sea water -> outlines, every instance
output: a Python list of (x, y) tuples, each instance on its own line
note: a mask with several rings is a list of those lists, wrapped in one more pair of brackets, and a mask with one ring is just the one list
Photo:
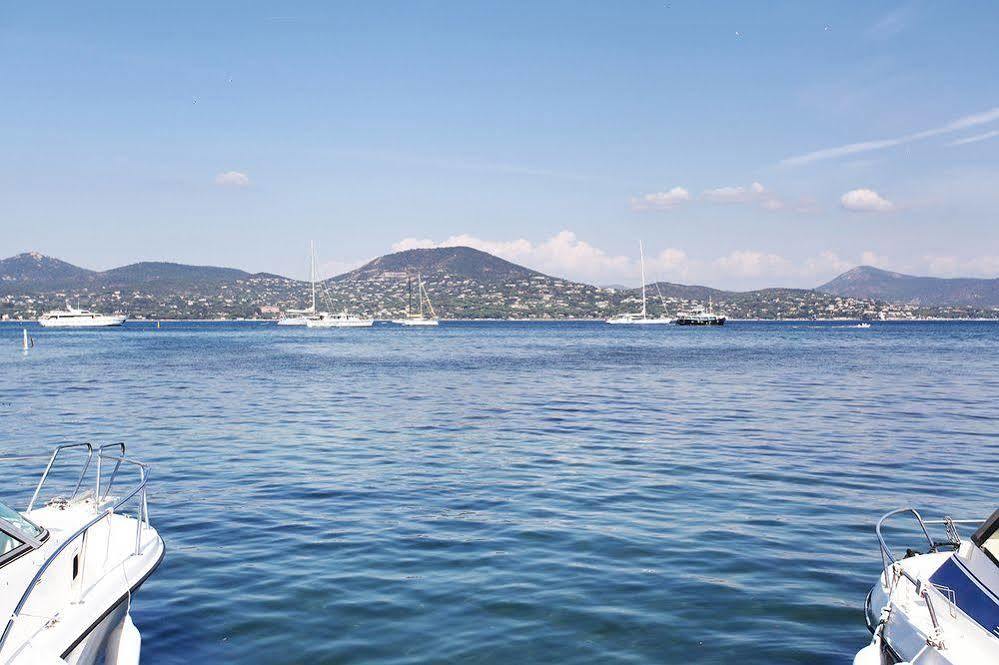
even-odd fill
[[(845, 323), (741, 323), (708, 329), (580, 323), (445, 323), (431, 330), (378, 325), (371, 329), (318, 330), (259, 323), (129, 323), (118, 330), (30, 330), (36, 346), (22, 353), (20, 325), (0, 324), (0, 444), (4, 451), (44, 453), (63, 441), (127, 442), (128, 454), (151, 464), (149, 514), (167, 545), (166, 559), (133, 600), (133, 617), (142, 635), (145, 664), (225, 663), (846, 663), (869, 639), (861, 607), (881, 567), (872, 525), (882, 512), (911, 503), (931, 516), (984, 517), (996, 507), (999, 323), (876, 323), (868, 330)], [(15, 466), (4, 474), (3, 496), (22, 507), (34, 480)]]

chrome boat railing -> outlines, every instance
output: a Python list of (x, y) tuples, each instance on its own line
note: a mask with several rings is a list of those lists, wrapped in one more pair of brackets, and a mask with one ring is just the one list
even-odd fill
[[(883, 568), (883, 576), (889, 596), (893, 593), (901, 579), (907, 579), (914, 587), (916, 595), (924, 601), (935, 633), (930, 639), (938, 646), (942, 646), (941, 628), (938, 615), (929, 591), (930, 588), (938, 592), (950, 606), (954, 606), (954, 596), (952, 590), (934, 584), (928, 581), (924, 582), (913, 575), (902, 566), (892, 552), (885, 539), (883, 529), (885, 523), (893, 517), (907, 513), (914, 517), (928, 545), (928, 553), (937, 553), (943, 548), (957, 549), (962, 542), (957, 529), (958, 524), (979, 524), (985, 520), (965, 519), (955, 520), (949, 517), (938, 520), (924, 520), (918, 511), (912, 507), (905, 507), (888, 512), (879, 519), (875, 529), (879, 543)], [(947, 539), (940, 541), (933, 540), (926, 525), (934, 526), (941, 525), (946, 527)], [(869, 594), (867, 602), (871, 602)]]
[[(125, 443), (103, 444), (98, 449), (98, 461), (95, 488), (95, 499), (99, 513), (62, 542), (43, 562), (26, 588), (10, 616), (0, 638), (0, 657), (16, 620), (20, 617), (31, 595), (46, 572), (65, 550), (73, 543), (81, 538), (85, 548), (86, 537), (90, 529), (103, 520), (109, 518), (120, 508), (134, 498), (139, 497), (136, 518), (136, 534), (134, 550), (126, 558), (112, 566), (107, 566), (106, 570), (110, 571), (132, 556), (138, 555), (141, 550), (142, 529), (150, 527), (146, 489), (149, 474), (148, 465), (125, 457)], [(31, 499), (28, 510), (32, 508), (39, 495), (53, 465), (62, 450), (79, 447), (87, 449), (87, 457), (79, 480), (70, 499), (75, 498), (79, 493), (94, 451), (91, 443), (59, 445), (53, 452)], [(121, 464), (131, 465), (138, 470), (140, 480), (121, 497), (112, 498), (112, 502), (101, 510), (101, 506), (107, 500)], [(115, 465), (102, 498), (100, 494), (101, 484), (101, 466), (103, 460), (114, 461)], [(104, 450), (118, 447), (120, 455), (105, 454)], [(83, 576), (85, 570), (81, 567), (80, 595), (84, 591)], [(26, 455), (15, 459), (27, 459)]]

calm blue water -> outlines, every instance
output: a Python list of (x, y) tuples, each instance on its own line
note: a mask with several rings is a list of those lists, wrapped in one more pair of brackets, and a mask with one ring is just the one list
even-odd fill
[[(910, 502), (935, 515), (983, 516), (996, 507), (999, 325), (992, 323), (877, 324), (863, 331), (842, 324), (736, 323), (722, 329), (626, 328), (594, 324), (453, 323), (436, 329), (306, 330), (259, 324), (165, 324), (161, 330), (131, 322), (121, 330), (65, 332), (32, 328), (38, 345), (25, 357), (19, 349), (20, 326), (0, 325), (0, 446), (41, 452), (67, 440), (126, 440), (131, 454), (152, 464), (150, 514), (168, 546), (167, 558), (136, 599), (132, 615), (143, 634), (144, 663), (660, 663), (664, 662), (847, 663), (868, 638), (861, 607), (880, 566), (871, 526), (881, 512)], [(4, 494), (22, 496), (28, 479), (5, 476)]]

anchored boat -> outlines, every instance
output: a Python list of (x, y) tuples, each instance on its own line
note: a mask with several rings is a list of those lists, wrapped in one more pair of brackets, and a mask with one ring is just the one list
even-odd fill
[(676, 320), (676, 325), (699, 326), (707, 326), (724, 325), (727, 320), (726, 315), (714, 313), (713, 306), (709, 303), (709, 307), (697, 306), (689, 310), (678, 313)]
[(605, 323), (617, 325), (660, 325), (672, 323), (667, 316), (653, 317), (648, 316), (645, 279), (644, 258), (644, 246), (640, 240), (641, 289), (642, 297), (642, 307), (640, 313), (629, 312), (618, 314), (607, 319)]
[[(986, 520), (924, 520), (914, 508), (903, 508), (887, 513), (877, 522), (876, 532), (882, 554), (883, 572), (866, 598), (867, 626), (873, 634), (872, 642), (855, 656), (854, 665), (887, 665), (898, 663), (917, 665), (986, 665), (999, 663), (999, 509)], [(924, 540), (925, 551), (908, 548), (903, 556), (897, 557), (885, 542), (884, 528), (889, 519), (906, 514), (914, 519), (916, 530)], [(959, 525), (980, 524), (967, 541), (958, 533)], [(943, 526), (946, 536), (939, 541), (930, 535), (930, 529)]]
[[(418, 273), (418, 298), (419, 302), (418, 311), (414, 311), (412, 305), (412, 281), (408, 279), (409, 299), (407, 306), (406, 318), (398, 319), (392, 322), (407, 326), (436, 326), (440, 324), (431, 302), (428, 293), (422, 280), (422, 276)], [(424, 303), (426, 304), (426, 310), (425, 312)]]
[(289, 309), (285, 315), (277, 321), (277, 325), (284, 326), (307, 326), (309, 319), (317, 317), (316, 294), (316, 260), (314, 242), (310, 241), (310, 274), (311, 296), (311, 307), (299, 310), (295, 309)]
[[(104, 445), (96, 449), (89, 443), (58, 446), (53, 452), (25, 510), (20, 512), (0, 502), (0, 636), (0, 663), (7, 665), (138, 665), (142, 639), (129, 614), (135, 593), (164, 557), (164, 543), (149, 521), (146, 491), (148, 466), (125, 456), (125, 444)], [(65, 496), (56, 496), (36, 508), (54, 466), (68, 454), (80, 455), (78, 480)], [(95, 468), (92, 485), (88, 482), (88, 470)], [(122, 481), (126, 476), (134, 479), (127, 487)], [(14, 462), (27, 457), (5, 458)]]
[(127, 317), (122, 314), (102, 314), (72, 307), (67, 304), (66, 310), (55, 310), (45, 313), (37, 320), (42, 327), (66, 327), (71, 328), (94, 327), (113, 327), (123, 325)]

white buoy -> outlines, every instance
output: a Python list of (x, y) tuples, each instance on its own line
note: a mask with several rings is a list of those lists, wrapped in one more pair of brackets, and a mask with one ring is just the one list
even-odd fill
[(29, 348), (29, 341), (28, 334), (26, 328), (22, 328), (23, 336), (23, 351), (27, 352)]

